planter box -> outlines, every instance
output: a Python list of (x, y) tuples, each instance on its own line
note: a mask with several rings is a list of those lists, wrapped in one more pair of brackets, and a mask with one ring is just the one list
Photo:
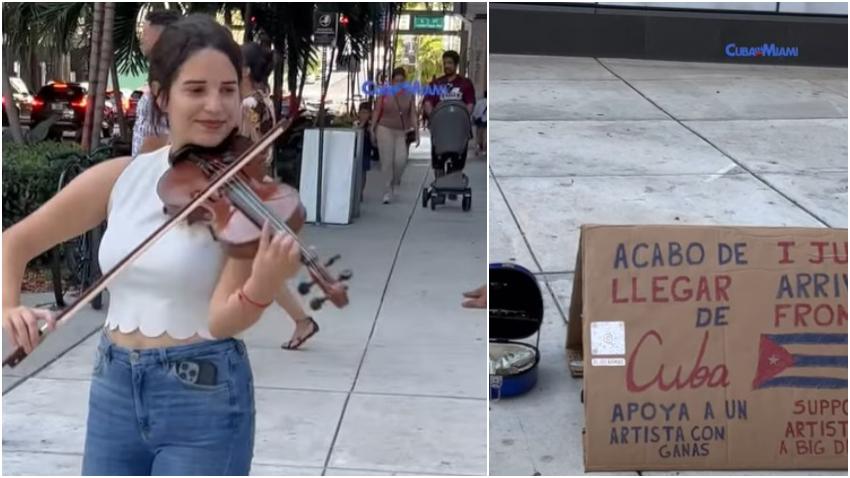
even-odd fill
[[(362, 181), (362, 142), (365, 138), (360, 128), (326, 128), (324, 132), (323, 162), (322, 167), (322, 207), (321, 222), (331, 224), (349, 224), (354, 218), (359, 216), (360, 197)], [(302, 158), (300, 182), (300, 196), (306, 210), (307, 222), (316, 222), (316, 209), (318, 185), (318, 164), (319, 130), (312, 128), (305, 130)]]

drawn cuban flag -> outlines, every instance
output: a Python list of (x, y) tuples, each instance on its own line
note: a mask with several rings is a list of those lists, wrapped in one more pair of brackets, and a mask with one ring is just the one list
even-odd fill
[(780, 387), (806, 389), (846, 389), (848, 385), (847, 376), (848, 358), (847, 353), (848, 335), (836, 333), (799, 333), (795, 334), (762, 334), (760, 340), (757, 371), (753, 384), (753, 389), (774, 388)]

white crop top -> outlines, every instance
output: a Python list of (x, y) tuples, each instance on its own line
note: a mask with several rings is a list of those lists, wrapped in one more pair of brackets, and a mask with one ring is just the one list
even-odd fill
[[(225, 260), (225, 254), (221, 246), (214, 241), (208, 228), (203, 225), (189, 225), (184, 222), (174, 227), (113, 280), (108, 288), (111, 298), (105, 325), (111, 330), (119, 329), (125, 333), (140, 330), (145, 336), (156, 337), (165, 333), (176, 339), (186, 339), (196, 334), (207, 339), (213, 339), (208, 327), (209, 303)], [(156, 151), (140, 155), (132, 160), (116, 181), (110, 196), (107, 227), (100, 246), (99, 259), (102, 271), (108, 271), (169, 218), (163, 211), (163, 204), (157, 194), (156, 187), (161, 176), (169, 167), (168, 158), (171, 147), (167, 146)]]

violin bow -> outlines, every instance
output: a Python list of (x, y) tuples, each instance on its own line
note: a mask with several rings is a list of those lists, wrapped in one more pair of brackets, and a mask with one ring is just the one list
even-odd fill
[[(188, 217), (190, 213), (213, 195), (218, 189), (226, 184), (260, 153), (273, 144), (276, 139), (288, 131), (295, 122), (297, 115), (286, 122), (281, 122), (277, 124), (264, 134), (257, 142), (245, 151), (216, 177), (211, 181), (209, 185), (176, 214), (164, 223), (138, 245), (114, 267), (105, 273), (70, 305), (64, 309), (55, 317), (57, 327), (65, 323), (107, 287), (114, 279), (118, 275), (176, 225)], [(22, 346), (18, 348), (3, 359), (2, 365), (14, 368), (28, 355)], [(47, 329), (47, 323), (39, 327), (39, 336), (43, 336)]]

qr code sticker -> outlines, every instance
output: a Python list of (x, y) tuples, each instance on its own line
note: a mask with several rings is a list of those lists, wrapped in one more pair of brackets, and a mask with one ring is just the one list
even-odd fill
[(602, 355), (606, 356), (617, 355), (625, 355), (625, 325), (623, 321), (612, 321), (608, 322), (591, 322), (591, 351), (592, 355)]

